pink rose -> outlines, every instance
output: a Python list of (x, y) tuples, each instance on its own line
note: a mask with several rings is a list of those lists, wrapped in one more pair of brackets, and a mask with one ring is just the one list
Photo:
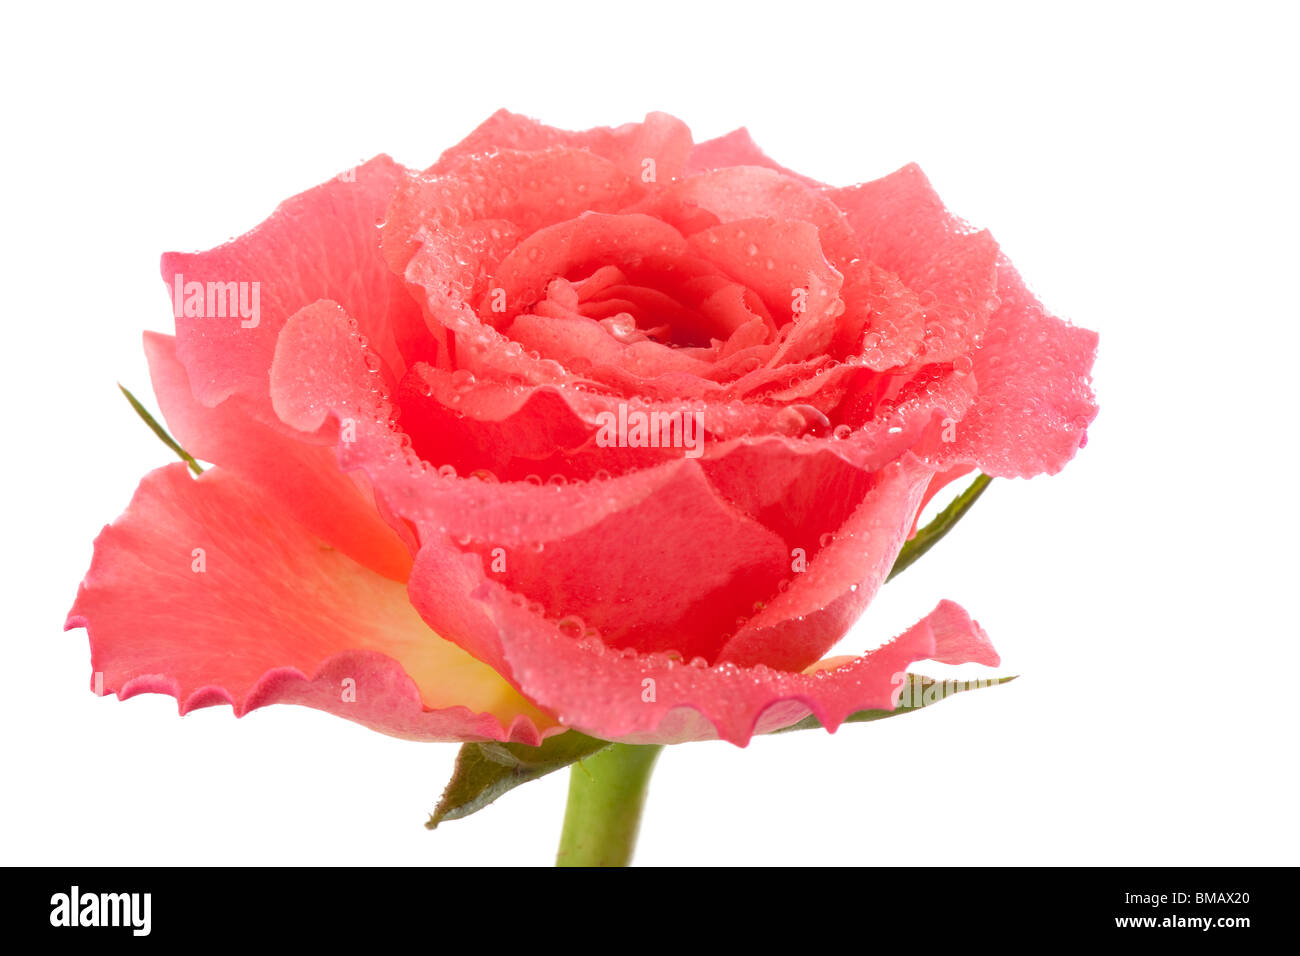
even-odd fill
[(217, 466), (193, 481), (180, 463), (147, 474), (124, 515), (102, 532), (67, 626), (86, 626), (104, 691), (172, 693), (182, 711), (227, 701), (238, 715), (271, 702), (313, 705), (395, 736), (426, 740), (509, 740), (532, 744), (567, 727), (633, 744), (721, 737), (738, 744), (814, 713), (830, 729), (855, 710), (891, 707), (900, 674), (913, 660), (999, 662), (984, 633), (961, 608), (947, 601), (894, 641), (857, 659), (821, 660), (872, 600), (931, 495), (972, 470), (1010, 478), (1057, 472), (1083, 443), (1096, 410), (1088, 383), (1097, 337), (1045, 313), (990, 237), (949, 214), (916, 166), (847, 189), (826, 186), (777, 166), (741, 131), (696, 145), (682, 122), (658, 112), (639, 124), (569, 133), (500, 111), (420, 174), (381, 157), (284, 203), (262, 226), (208, 253), (166, 255), (161, 266), (176, 318), (176, 336), (144, 336), (158, 402), (182, 447)]

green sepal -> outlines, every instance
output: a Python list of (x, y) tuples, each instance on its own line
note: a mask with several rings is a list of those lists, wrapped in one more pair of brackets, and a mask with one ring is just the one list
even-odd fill
[(482, 809), (510, 790), (560, 769), (611, 746), (611, 742), (590, 737), (572, 730), (545, 739), (538, 748), (516, 743), (466, 743), (459, 750), (452, 777), (425, 826), (433, 830), (441, 821), (461, 818)]
[(886, 580), (891, 580), (926, 553), (954, 527), (973, 505), (992, 481), (992, 476), (981, 474), (926, 526), (918, 531), (915, 536), (904, 544)]
[(183, 461), (188, 465), (195, 475), (202, 474), (204, 469), (199, 465), (195, 458), (183, 449), (157, 420), (151, 415), (131, 392), (119, 383), (119, 388), (139, 417), (146, 423), (159, 439)]
[[(845, 719), (844, 723), (868, 722), (914, 712), (962, 692), (1008, 683), (1015, 679), (1017, 675), (996, 678), (967, 680), (940, 680), (909, 673), (905, 678), (898, 706), (892, 710), (865, 710), (854, 713)], [(813, 714), (800, 721), (772, 733), (780, 733), (809, 729), (821, 729), (822, 725)]]

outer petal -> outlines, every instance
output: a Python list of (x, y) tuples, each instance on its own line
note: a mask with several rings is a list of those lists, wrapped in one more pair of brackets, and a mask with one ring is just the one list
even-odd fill
[(432, 171), (440, 171), (464, 155), (505, 149), (524, 150), (541, 150), (560, 146), (586, 149), (613, 162), (625, 171), (645, 181), (647, 158), (655, 161), (653, 181), (666, 182), (681, 175), (692, 147), (691, 133), (685, 123), (666, 113), (651, 112), (642, 123), (629, 123), (616, 128), (598, 127), (583, 131), (562, 130), (502, 109), (495, 113), (460, 143), (443, 153)]
[(188, 371), (197, 400), (211, 407), (238, 392), (265, 402), (266, 376), (280, 326), (298, 309), (323, 297), (344, 303), (394, 377), (405, 371), (405, 352), (427, 334), (418, 306), (388, 269), (380, 253), (378, 223), (383, 217), (389, 198), (407, 171), (383, 155), (356, 169), (351, 180), (335, 179), (285, 201), (265, 222), (243, 236), (209, 251), (193, 254), (169, 253), (162, 258), (161, 273), (171, 293), (179, 274), (184, 282), (242, 283), (258, 283), (258, 313), (255, 324), (238, 316), (176, 317), (178, 356)]
[(174, 464), (146, 475), (125, 514), (102, 532), (66, 626), (89, 630), (94, 671), (102, 676), (103, 688), (125, 698), (146, 691), (175, 695), (181, 713), (222, 702), (232, 703), (237, 716), (269, 703), (288, 702), (317, 707), (396, 736), (425, 740), (510, 739), (532, 743), (554, 722), (521, 697), (500, 675), (432, 632), (409, 604), (403, 585), (376, 574), (319, 541), (289, 519), (259, 489), (217, 468), (192, 481), (183, 464)]
[(607, 159), (580, 149), (554, 148), (538, 152), (499, 151), (486, 154), (464, 154), (444, 163), (441, 171), (407, 179), (397, 190), (389, 206), (381, 232), (384, 255), (393, 271), (401, 275), (420, 242), (434, 229), (465, 225), (484, 220), (510, 222), (524, 235), (587, 210), (613, 213), (643, 195), (646, 188)]
[(686, 169), (688, 175), (708, 170), (737, 166), (757, 166), (774, 170), (810, 186), (817, 187), (822, 185), (817, 181), (789, 170), (768, 157), (754, 141), (746, 128), (742, 127), (722, 136), (697, 144), (691, 152)]
[(978, 233), (947, 210), (918, 167), (911, 165), (879, 180), (827, 193), (844, 210), (872, 260), (897, 273), (915, 292), (930, 293), (935, 301), (927, 303), (925, 361), (969, 361), (978, 385), (978, 401), (957, 427), (957, 439), (930, 459), (943, 470), (969, 463), (992, 475), (1018, 478), (1059, 471), (1086, 440), (1086, 428), (1097, 412), (1089, 381), (1098, 336), (1052, 317), (1026, 289), (1022, 280), (986, 233)]
[(948, 211), (918, 165), (910, 164), (878, 180), (830, 190), (825, 193), (844, 211), (870, 259), (910, 280), (922, 279), (924, 266), (948, 252), (955, 238), (977, 232), (970, 225)]
[(931, 615), (891, 642), (842, 666), (809, 673), (789, 673), (760, 665), (744, 668), (727, 663), (708, 668), (700, 661), (685, 663), (662, 654), (638, 655), (610, 650), (598, 641), (573, 639), (509, 600), (500, 586), (486, 585), (480, 595), (481, 605), (504, 637), (504, 657), (524, 692), (559, 714), (563, 723), (594, 736), (633, 743), (670, 743), (720, 738), (744, 747), (755, 733), (769, 732), (798, 721), (811, 712), (832, 732), (849, 714), (862, 709), (892, 709), (906, 669), (914, 660), (931, 659), (946, 663), (976, 662), (992, 666), (1000, 661), (981, 628), (957, 605), (943, 601)]
[(942, 363), (971, 350), (983, 335), (990, 313), (996, 304), (998, 248), (988, 233), (976, 230), (948, 211), (919, 168), (913, 164), (878, 180), (826, 193), (846, 214), (870, 262), (896, 273), (920, 299), (925, 315), (925, 361)]
[(327, 430), (322, 434), (301, 433), (262, 422), (254, 412), (254, 401), (236, 395), (210, 409), (194, 399), (186, 372), (175, 356), (174, 338), (147, 332), (144, 338), (154, 389), (167, 422), (182, 447), (197, 457), (231, 470), (255, 485), (310, 532), (372, 570), (394, 580), (406, 581), (412, 561), (406, 544), (379, 515), (370, 488), (339, 470), (335, 447), (337, 430)]
[(1011, 264), (1004, 259), (999, 263), (999, 309), (992, 315), (984, 347), (972, 353), (979, 386), (976, 403), (956, 428), (957, 440), (935, 459), (946, 468), (958, 463), (972, 464), (987, 474), (1004, 477), (1028, 477), (1059, 472), (1087, 440), (1087, 428), (1098, 412), (1091, 386), (1091, 373), (1099, 337), (1095, 332), (1072, 325), (1049, 314), (1027, 288)]

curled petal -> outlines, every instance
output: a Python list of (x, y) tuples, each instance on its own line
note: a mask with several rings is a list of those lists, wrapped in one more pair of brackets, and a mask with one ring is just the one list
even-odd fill
[(501, 479), (543, 471), (548, 475), (555, 472), (540, 465), (556, 454), (576, 450), (592, 441), (592, 427), (573, 411), (560, 392), (553, 388), (530, 388), (478, 380), (465, 370), (449, 371), (421, 364), (413, 368), (401, 385), (396, 399), (402, 410), (401, 426), (412, 438), (415, 449), (426, 460), (453, 467), (462, 475), (484, 470)]
[[(204, 253), (163, 255), (160, 272), (170, 292), (181, 289), (181, 301), (176, 305), (177, 355), (188, 372), (195, 397), (209, 408), (238, 392), (256, 402), (258, 413), (265, 413), (266, 373), (280, 328), (296, 310), (321, 298), (337, 299), (353, 316), (394, 379), (405, 371), (407, 356), (428, 335), (417, 304), (388, 269), (380, 253), (378, 225), (391, 195), (407, 171), (384, 155), (357, 168), (346, 178), (337, 178), (283, 202), (265, 222), (243, 236)], [(230, 289), (249, 314), (231, 308)], [(186, 290), (193, 288), (200, 296), (194, 300)]]
[(835, 320), (845, 309), (838, 295), (844, 277), (825, 259), (816, 227), (803, 221), (767, 219), (734, 220), (691, 235), (689, 248), (759, 295), (779, 325), (787, 321), (786, 339), (768, 365), (786, 364), (824, 352), (835, 331)]
[(538, 231), (527, 238), (503, 260), (496, 274), (496, 280), (504, 292), (508, 315), (516, 314), (540, 300), (553, 279), (574, 273), (591, 272), (601, 266), (647, 263), (669, 273), (677, 267), (686, 249), (684, 240), (676, 230), (655, 218), (641, 214), (613, 215), (587, 212), (578, 217)]
[(594, 320), (545, 303), (533, 313), (524, 313), (515, 318), (507, 332), (511, 339), (574, 370), (606, 384), (626, 386), (633, 394), (639, 379), (674, 375), (703, 377), (710, 372), (710, 364), (684, 350), (651, 340), (622, 342)]
[(96, 542), (94, 557), (66, 626), (88, 628), (93, 666), (104, 689), (124, 698), (147, 691), (174, 695), (181, 711), (228, 702), (239, 716), (268, 703), (288, 702), (317, 707), (396, 736), (426, 740), (509, 739), (533, 743), (555, 723), (521, 696), (494, 671), (431, 631), (411, 607), (402, 584), (377, 575), (307, 533), (256, 487), (218, 468), (191, 481), (183, 464), (155, 470), (143, 480), (125, 514), (105, 529)]
[(828, 190), (827, 195), (844, 212), (870, 260), (897, 273), (908, 281), (921, 278), (923, 270), (928, 263), (942, 260), (956, 238), (977, 232), (970, 225), (948, 211), (918, 165), (910, 164), (887, 176), (867, 183)]
[(894, 273), (919, 297), (925, 320), (925, 361), (942, 362), (971, 350), (980, 340), (996, 302), (998, 248), (987, 232), (979, 232), (947, 210), (920, 168), (912, 164), (882, 179), (826, 193), (845, 213), (871, 264)]
[(1074, 326), (1048, 313), (1027, 288), (1010, 263), (1004, 260), (999, 264), (999, 307), (990, 320), (984, 346), (973, 353), (973, 376), (980, 383), (974, 405), (956, 426), (956, 441), (940, 447), (933, 460), (946, 468), (956, 464), (972, 464), (987, 474), (1003, 477), (1023, 477), (1057, 473), (1087, 441), (1087, 429), (1099, 410), (1090, 384), (1098, 337), (1095, 332)]

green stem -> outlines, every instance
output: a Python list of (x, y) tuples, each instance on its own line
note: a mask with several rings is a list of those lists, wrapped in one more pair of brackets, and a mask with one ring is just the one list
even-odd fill
[(570, 772), (570, 786), (563, 828), (556, 862), (556, 866), (627, 866), (633, 854), (651, 773), (662, 746), (614, 744), (609, 747), (573, 765)]

